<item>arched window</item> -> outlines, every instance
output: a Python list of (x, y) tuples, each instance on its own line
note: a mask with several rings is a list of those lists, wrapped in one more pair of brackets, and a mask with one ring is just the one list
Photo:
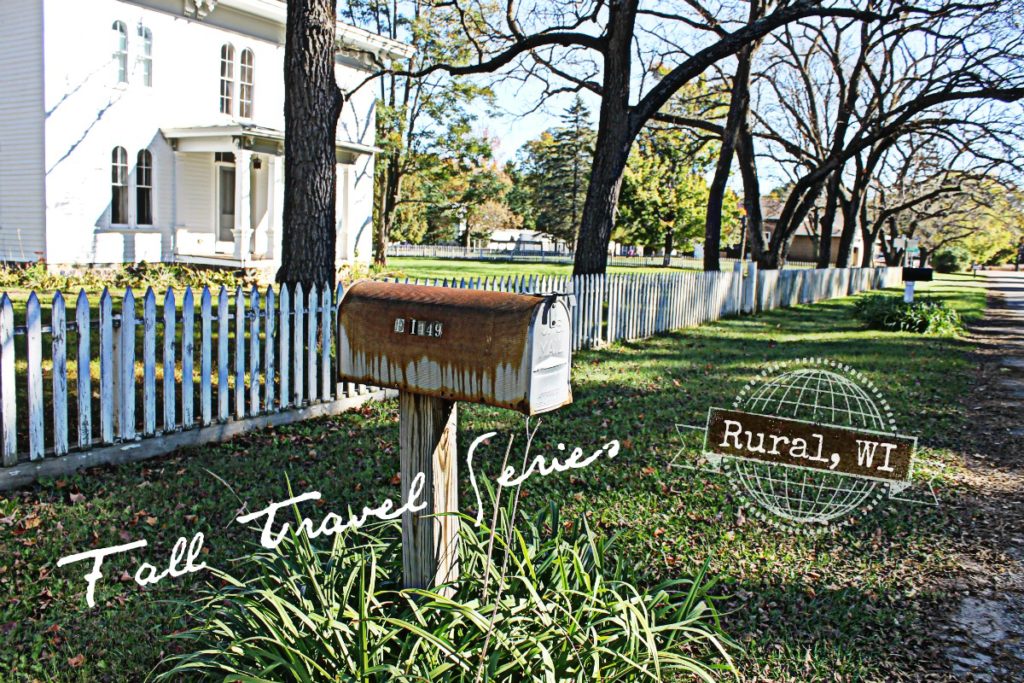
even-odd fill
[(128, 189), (128, 164), (126, 150), (121, 146), (113, 148), (111, 157), (112, 179), (111, 210), (111, 224), (128, 224), (128, 213), (129, 206)]
[(232, 44), (224, 44), (221, 49), (220, 72), (220, 112), (226, 114), (232, 114), (233, 106), (234, 75), (233, 71), (234, 51)]
[(243, 118), (251, 118), (253, 110), (254, 78), (254, 53), (249, 49), (245, 49), (241, 52), (240, 59), (240, 78), (239, 101), (239, 116)]
[(141, 225), (153, 225), (153, 205), (152, 196), (153, 192), (152, 173), (152, 155), (150, 151), (143, 149), (138, 152), (136, 171), (136, 224)]
[(153, 61), (152, 54), (152, 44), (153, 42), (152, 33), (150, 29), (140, 24), (138, 28), (139, 37), (142, 44), (142, 53), (141, 60), (143, 83), (146, 87), (152, 87), (152, 82)]
[(115, 50), (113, 55), (117, 71), (117, 83), (127, 83), (128, 79), (128, 45), (127, 28), (125, 23), (121, 21), (115, 21), (112, 26), (115, 33)]

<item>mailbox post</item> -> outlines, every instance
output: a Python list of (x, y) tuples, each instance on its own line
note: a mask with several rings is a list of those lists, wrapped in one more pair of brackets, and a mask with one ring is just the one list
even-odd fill
[(406, 587), (425, 587), (454, 582), (458, 577), (458, 518), (448, 514), (457, 512), (457, 401), (466, 401), (506, 408), (532, 415), (553, 410), (570, 403), (571, 326), (567, 307), (558, 296), (527, 295), (370, 281), (353, 283), (343, 298), (338, 310), (338, 379), (398, 389), (400, 410), (400, 466), (403, 500), (407, 500), (415, 477), (425, 475), (420, 499), (426, 507), (418, 512), (406, 512), (402, 518), (403, 580)]

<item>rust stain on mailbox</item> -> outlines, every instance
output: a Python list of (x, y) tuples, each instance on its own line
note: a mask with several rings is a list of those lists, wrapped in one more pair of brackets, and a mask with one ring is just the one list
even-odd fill
[(567, 306), (557, 297), (413, 285), (365, 280), (353, 284), (342, 299), (338, 315), (339, 379), (403, 390), (410, 392), (513, 409), (530, 415), (549, 411), (572, 402), (569, 380), (571, 357), (571, 327)]

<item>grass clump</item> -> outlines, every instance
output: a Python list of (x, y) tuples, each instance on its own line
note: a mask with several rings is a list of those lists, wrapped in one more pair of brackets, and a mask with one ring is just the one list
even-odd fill
[(855, 314), (871, 328), (934, 335), (955, 335), (963, 332), (963, 324), (958, 311), (943, 301), (922, 296), (911, 303), (904, 302), (901, 296), (887, 295), (868, 295), (857, 299), (855, 306)]
[(493, 529), (465, 518), (461, 526), (461, 579), (450, 586), (453, 591), (403, 589), (393, 581), (401, 575), (400, 535), (397, 521), (335, 536), (330, 550), (317, 550), (305, 535), (294, 534), (272, 552), (263, 550), (243, 561), (247, 580), (216, 572), (223, 583), (191, 610), (195, 628), (173, 637), (184, 640), (186, 653), (169, 658), (156, 680), (178, 680), (183, 676), (236, 680), (315, 681), (661, 681), (674, 672), (712, 681), (716, 670), (730, 667), (729, 642), (718, 627), (717, 613), (707, 593), (711, 586), (702, 570), (694, 579), (669, 581), (643, 591), (628, 580), (626, 565), (608, 552), (610, 541), (593, 533), (585, 521), (563, 524), (554, 505), (531, 518), (503, 510)]

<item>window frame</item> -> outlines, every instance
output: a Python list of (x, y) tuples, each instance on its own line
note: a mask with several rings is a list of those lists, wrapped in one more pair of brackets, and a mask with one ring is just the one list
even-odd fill
[(220, 57), (220, 77), (219, 81), (220, 85), (219, 108), (220, 113), (232, 116), (234, 112), (234, 83), (235, 79), (234, 70), (234, 63), (235, 53), (234, 46), (230, 43), (225, 43), (221, 46)]
[[(137, 154), (136, 160), (135, 189), (135, 218), (134, 225), (149, 227), (154, 226), (154, 206), (153, 155), (149, 149), (140, 149)], [(148, 215), (143, 215), (143, 206), (145, 206)], [(145, 202), (141, 201), (145, 192), (146, 198)]]
[(254, 99), (255, 54), (251, 48), (246, 48), (241, 51), (239, 61), (239, 79), (238, 118), (253, 119)]
[[(129, 226), (131, 221), (130, 210), (130, 196), (128, 159), (126, 150), (123, 146), (117, 145), (111, 151), (111, 191), (110, 222), (111, 226)], [(119, 218), (123, 220), (115, 220)]]
[(142, 73), (143, 85), (146, 87), (152, 87), (153, 83), (153, 57), (152, 53), (153, 45), (153, 39), (152, 30), (140, 23), (138, 27), (138, 32), (141, 43), (141, 53), (139, 60), (142, 65)]
[(127, 25), (122, 20), (115, 20), (111, 27), (117, 36), (117, 41), (113, 55), (117, 69), (117, 76), (116, 85), (123, 85), (128, 83), (128, 36)]

